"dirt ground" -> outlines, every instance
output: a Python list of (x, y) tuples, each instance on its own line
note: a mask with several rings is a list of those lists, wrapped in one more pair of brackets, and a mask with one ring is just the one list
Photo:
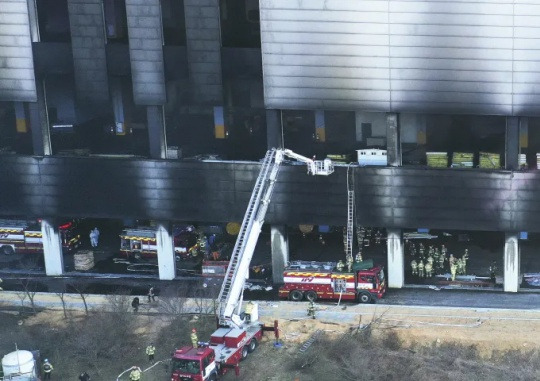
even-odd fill
[[(318, 347), (317, 341), (302, 355), (298, 350), (318, 329), (326, 340), (336, 340), (370, 328), (372, 340), (385, 340), (389, 332), (395, 333), (399, 342), (398, 352), (416, 351), (420, 347), (435, 348), (450, 344), (469, 348), (474, 347), (481, 361), (492, 361), (503, 352), (538, 353), (540, 349), (540, 311), (449, 309), (408, 309), (401, 307), (385, 307), (370, 315), (359, 315), (357, 324), (344, 324), (308, 319), (279, 320), (281, 348), (275, 347), (273, 334), (268, 333), (256, 351), (242, 363), (240, 380), (304, 381), (321, 379), (303, 369), (302, 356), (310, 356), (325, 348)], [(150, 366), (143, 350), (152, 341), (157, 348), (156, 360), (167, 360), (174, 349), (189, 342), (189, 330), (194, 326), (198, 327), (201, 339), (214, 328), (191, 316), (175, 320), (169, 316), (129, 315), (129, 331), (122, 336), (112, 339), (106, 315), (97, 317), (97, 324), (88, 323), (89, 318), (80, 311), (69, 311), (67, 319), (62, 310), (45, 310), (31, 316), (21, 317), (17, 311), (0, 310), (0, 356), (13, 350), (16, 343), (20, 349), (40, 349), (44, 357), (48, 357), (54, 365), (57, 380), (75, 380), (79, 371), (88, 370), (95, 380), (116, 380), (116, 376), (134, 364), (146, 369)], [(165, 361), (145, 372), (143, 381), (168, 380), (168, 369)], [(88, 333), (83, 329), (103, 331), (104, 336)], [(266, 317), (262, 321), (272, 326), (274, 317)], [(94, 341), (102, 341), (105, 348), (96, 349)], [(236, 380), (235, 374), (227, 374), (224, 380)], [(116, 344), (119, 350), (106, 352)], [(120, 380), (128, 380), (126, 373)], [(74, 335), (75, 343), (70, 342)], [(489, 378), (475, 377), (480, 380)], [(345, 378), (336, 376), (336, 380)]]

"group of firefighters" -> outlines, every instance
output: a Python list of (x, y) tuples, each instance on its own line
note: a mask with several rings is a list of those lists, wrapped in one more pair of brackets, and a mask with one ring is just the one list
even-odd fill
[(459, 257), (447, 253), (447, 249), (444, 244), (440, 248), (430, 245), (427, 251), (423, 243), (419, 243), (418, 250), (414, 243), (410, 243), (409, 248), (410, 254), (413, 258), (410, 263), (412, 275), (421, 278), (430, 278), (436, 274), (441, 274), (445, 273), (447, 269), (450, 271), (452, 281), (456, 280), (456, 275), (466, 275), (467, 263), (469, 256), (467, 248), (465, 250), (461, 257)]

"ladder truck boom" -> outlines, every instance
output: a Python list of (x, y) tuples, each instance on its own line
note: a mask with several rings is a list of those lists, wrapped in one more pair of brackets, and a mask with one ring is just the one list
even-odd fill
[(329, 176), (334, 170), (333, 163), (328, 159), (317, 161), (295, 153), (288, 149), (274, 149), (268, 151), (265, 156), (248, 205), (232, 254), (218, 298), (218, 315), (220, 327), (242, 327), (243, 321), (240, 317), (244, 285), (249, 271), (249, 267), (254, 251), (265, 217), (277, 179), (280, 167), (286, 156), (306, 164), (308, 168), (308, 174)]

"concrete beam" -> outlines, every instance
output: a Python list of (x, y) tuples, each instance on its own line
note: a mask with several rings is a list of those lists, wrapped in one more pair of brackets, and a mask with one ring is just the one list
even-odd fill
[(404, 269), (404, 250), (402, 237), (402, 233), (400, 229), (387, 229), (387, 237), (388, 267), (387, 271), (388, 287), (393, 288), (402, 288), (404, 285), (405, 274)]
[(282, 133), (281, 128), (281, 111), (273, 109), (267, 109), (266, 112), (267, 136), (267, 148), (279, 148), (283, 147)]
[(283, 273), (284, 269), (289, 260), (289, 246), (286, 225), (271, 225), (271, 241), (272, 263), (273, 284), (284, 284)]
[(519, 289), (520, 257), (519, 238), (518, 233), (506, 233), (505, 236), (504, 259), (504, 292), (517, 292)]
[(62, 275), (64, 271), (63, 260), (62, 245), (58, 225), (55, 220), (47, 220), (43, 219), (41, 223), (42, 238), (44, 254), (44, 259), (46, 275), (51, 276), (55, 276)]
[(158, 260), (159, 278), (161, 280), (173, 280), (176, 276), (176, 265), (174, 247), (174, 241), (170, 225), (168, 222), (158, 222), (156, 226), (156, 239)]
[(44, 80), (36, 80), (36, 86), (37, 102), (29, 102), (28, 107), (29, 117), (31, 129), (34, 155), (43, 156), (52, 155), (52, 150), (50, 132), (45, 86)]

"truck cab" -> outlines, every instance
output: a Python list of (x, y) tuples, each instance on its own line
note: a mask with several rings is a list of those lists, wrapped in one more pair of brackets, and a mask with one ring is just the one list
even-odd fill
[(217, 371), (215, 359), (215, 353), (213, 349), (209, 347), (203, 347), (197, 348), (186, 346), (175, 351), (172, 360), (172, 368), (171, 381), (212, 381), (217, 380)]

